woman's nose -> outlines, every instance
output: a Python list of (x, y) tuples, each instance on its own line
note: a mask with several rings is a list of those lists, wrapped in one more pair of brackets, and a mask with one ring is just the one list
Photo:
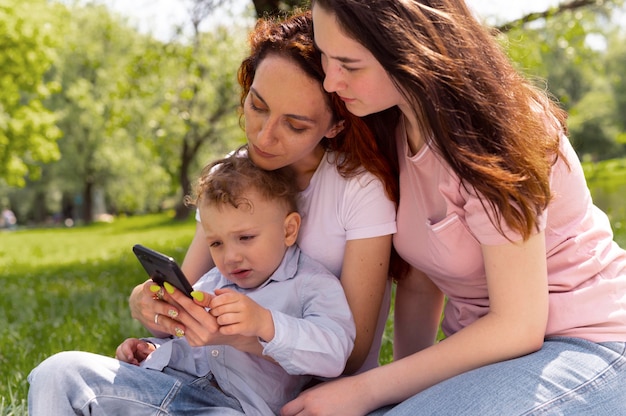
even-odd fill
[(326, 68), (324, 81), (323, 86), (326, 91), (330, 93), (334, 92), (338, 92), (345, 88), (345, 83), (342, 78), (341, 68), (339, 65), (329, 64)]
[(257, 135), (258, 144), (262, 146), (266, 146), (272, 144), (276, 139), (276, 133), (277, 121), (269, 118), (263, 122), (259, 131)]

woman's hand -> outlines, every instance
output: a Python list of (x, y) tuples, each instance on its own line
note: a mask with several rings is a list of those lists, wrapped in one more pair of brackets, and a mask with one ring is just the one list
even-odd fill
[[(171, 318), (173, 318), (179, 315), (179, 305), (172, 301), (163, 290), (150, 279), (145, 282), (135, 287), (130, 295), (129, 302), (132, 317), (137, 320), (153, 334), (157, 337), (164, 337), (178, 334), (185, 329), (180, 327), (180, 323)], [(168, 303), (168, 298), (172, 303)]]
[[(272, 360), (262, 354), (263, 348), (256, 336), (249, 336), (237, 334), (229, 334), (228, 331), (221, 331), (221, 326), (218, 322), (217, 318), (207, 311), (212, 301), (216, 297), (205, 292), (197, 291), (192, 292), (193, 300), (188, 298), (178, 290), (174, 289), (171, 285), (166, 285), (167, 290), (164, 297), (169, 302), (174, 302), (179, 305), (178, 314), (174, 319), (176, 323), (175, 327), (183, 330), (188, 343), (193, 346), (216, 345), (229, 345), (241, 351), (251, 353), (272, 361)], [(179, 333), (174, 335), (180, 336), (184, 335)]]
[(345, 377), (322, 383), (303, 391), (299, 396), (285, 405), (281, 410), (280, 416), (328, 416), (335, 415), (340, 416), (363, 415), (368, 413), (369, 409), (365, 407), (367, 402), (366, 393), (358, 381), (358, 376), (352, 377)]
[[(163, 337), (171, 335), (178, 335), (185, 330), (180, 323), (172, 319), (180, 313), (180, 306), (174, 302), (170, 297), (163, 295), (163, 291), (158, 291), (158, 287), (151, 279), (135, 287), (130, 295), (129, 302), (132, 317), (137, 320), (156, 337)], [(194, 285), (200, 277), (214, 266), (209, 248), (204, 239), (204, 232), (200, 222), (197, 222), (194, 236), (183, 261), (181, 268), (190, 284)], [(157, 294), (161, 295), (162, 299), (155, 298)], [(167, 304), (168, 299), (172, 304)]]
[(155, 345), (151, 343), (135, 338), (128, 338), (119, 345), (116, 350), (116, 358), (121, 361), (138, 366), (141, 362), (145, 360), (148, 355), (156, 349)]

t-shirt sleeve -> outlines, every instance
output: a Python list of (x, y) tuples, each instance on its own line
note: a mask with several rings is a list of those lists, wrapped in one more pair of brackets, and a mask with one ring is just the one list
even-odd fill
[[(499, 245), (522, 240), (522, 237), (520, 233), (511, 229), (502, 216), (497, 217), (495, 209), (487, 203), (481, 200), (474, 189), (464, 195), (466, 202), (464, 209), (466, 214), (466, 222), (471, 232), (481, 245)], [(537, 219), (539, 227), (534, 229), (532, 233), (533, 234), (545, 229), (547, 212), (545, 211), (539, 215)], [(500, 224), (501, 231), (493, 224), (495, 223)]]
[(396, 233), (396, 223), (396, 206), (388, 197), (381, 181), (373, 175), (367, 172), (350, 179), (343, 198), (344, 215), (347, 240), (369, 238)]

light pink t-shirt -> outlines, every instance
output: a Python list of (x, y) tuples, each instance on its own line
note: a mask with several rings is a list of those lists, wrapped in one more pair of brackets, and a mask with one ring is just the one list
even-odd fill
[[(397, 233), (394, 237), (394, 245), (401, 256), (413, 266), (427, 274), (448, 297), (442, 329), (447, 336), (470, 324), (488, 312), (489, 303), (481, 244), (490, 245), (504, 244), (508, 242), (493, 225), (487, 212), (474, 192), (463, 187), (458, 177), (445, 162), (426, 145), (416, 155), (410, 156), (406, 137), (399, 137), (400, 167), (400, 201), (397, 217)], [(569, 164), (569, 169), (561, 158), (552, 169), (551, 186), (554, 197), (540, 220), (541, 229), (545, 229), (549, 288), (549, 317), (546, 336), (566, 336), (584, 338), (595, 342), (626, 341), (626, 252), (613, 242), (613, 234), (607, 216), (593, 205), (580, 163), (569, 141), (564, 137), (560, 146)], [(513, 241), (522, 239), (503, 224), (503, 229)]]

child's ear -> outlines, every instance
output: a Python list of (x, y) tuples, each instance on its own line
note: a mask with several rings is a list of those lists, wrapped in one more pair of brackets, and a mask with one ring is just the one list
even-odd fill
[(286, 246), (292, 246), (296, 242), (299, 230), (301, 223), (301, 218), (300, 214), (296, 212), (292, 212), (286, 216), (284, 223), (285, 235), (285, 242)]

